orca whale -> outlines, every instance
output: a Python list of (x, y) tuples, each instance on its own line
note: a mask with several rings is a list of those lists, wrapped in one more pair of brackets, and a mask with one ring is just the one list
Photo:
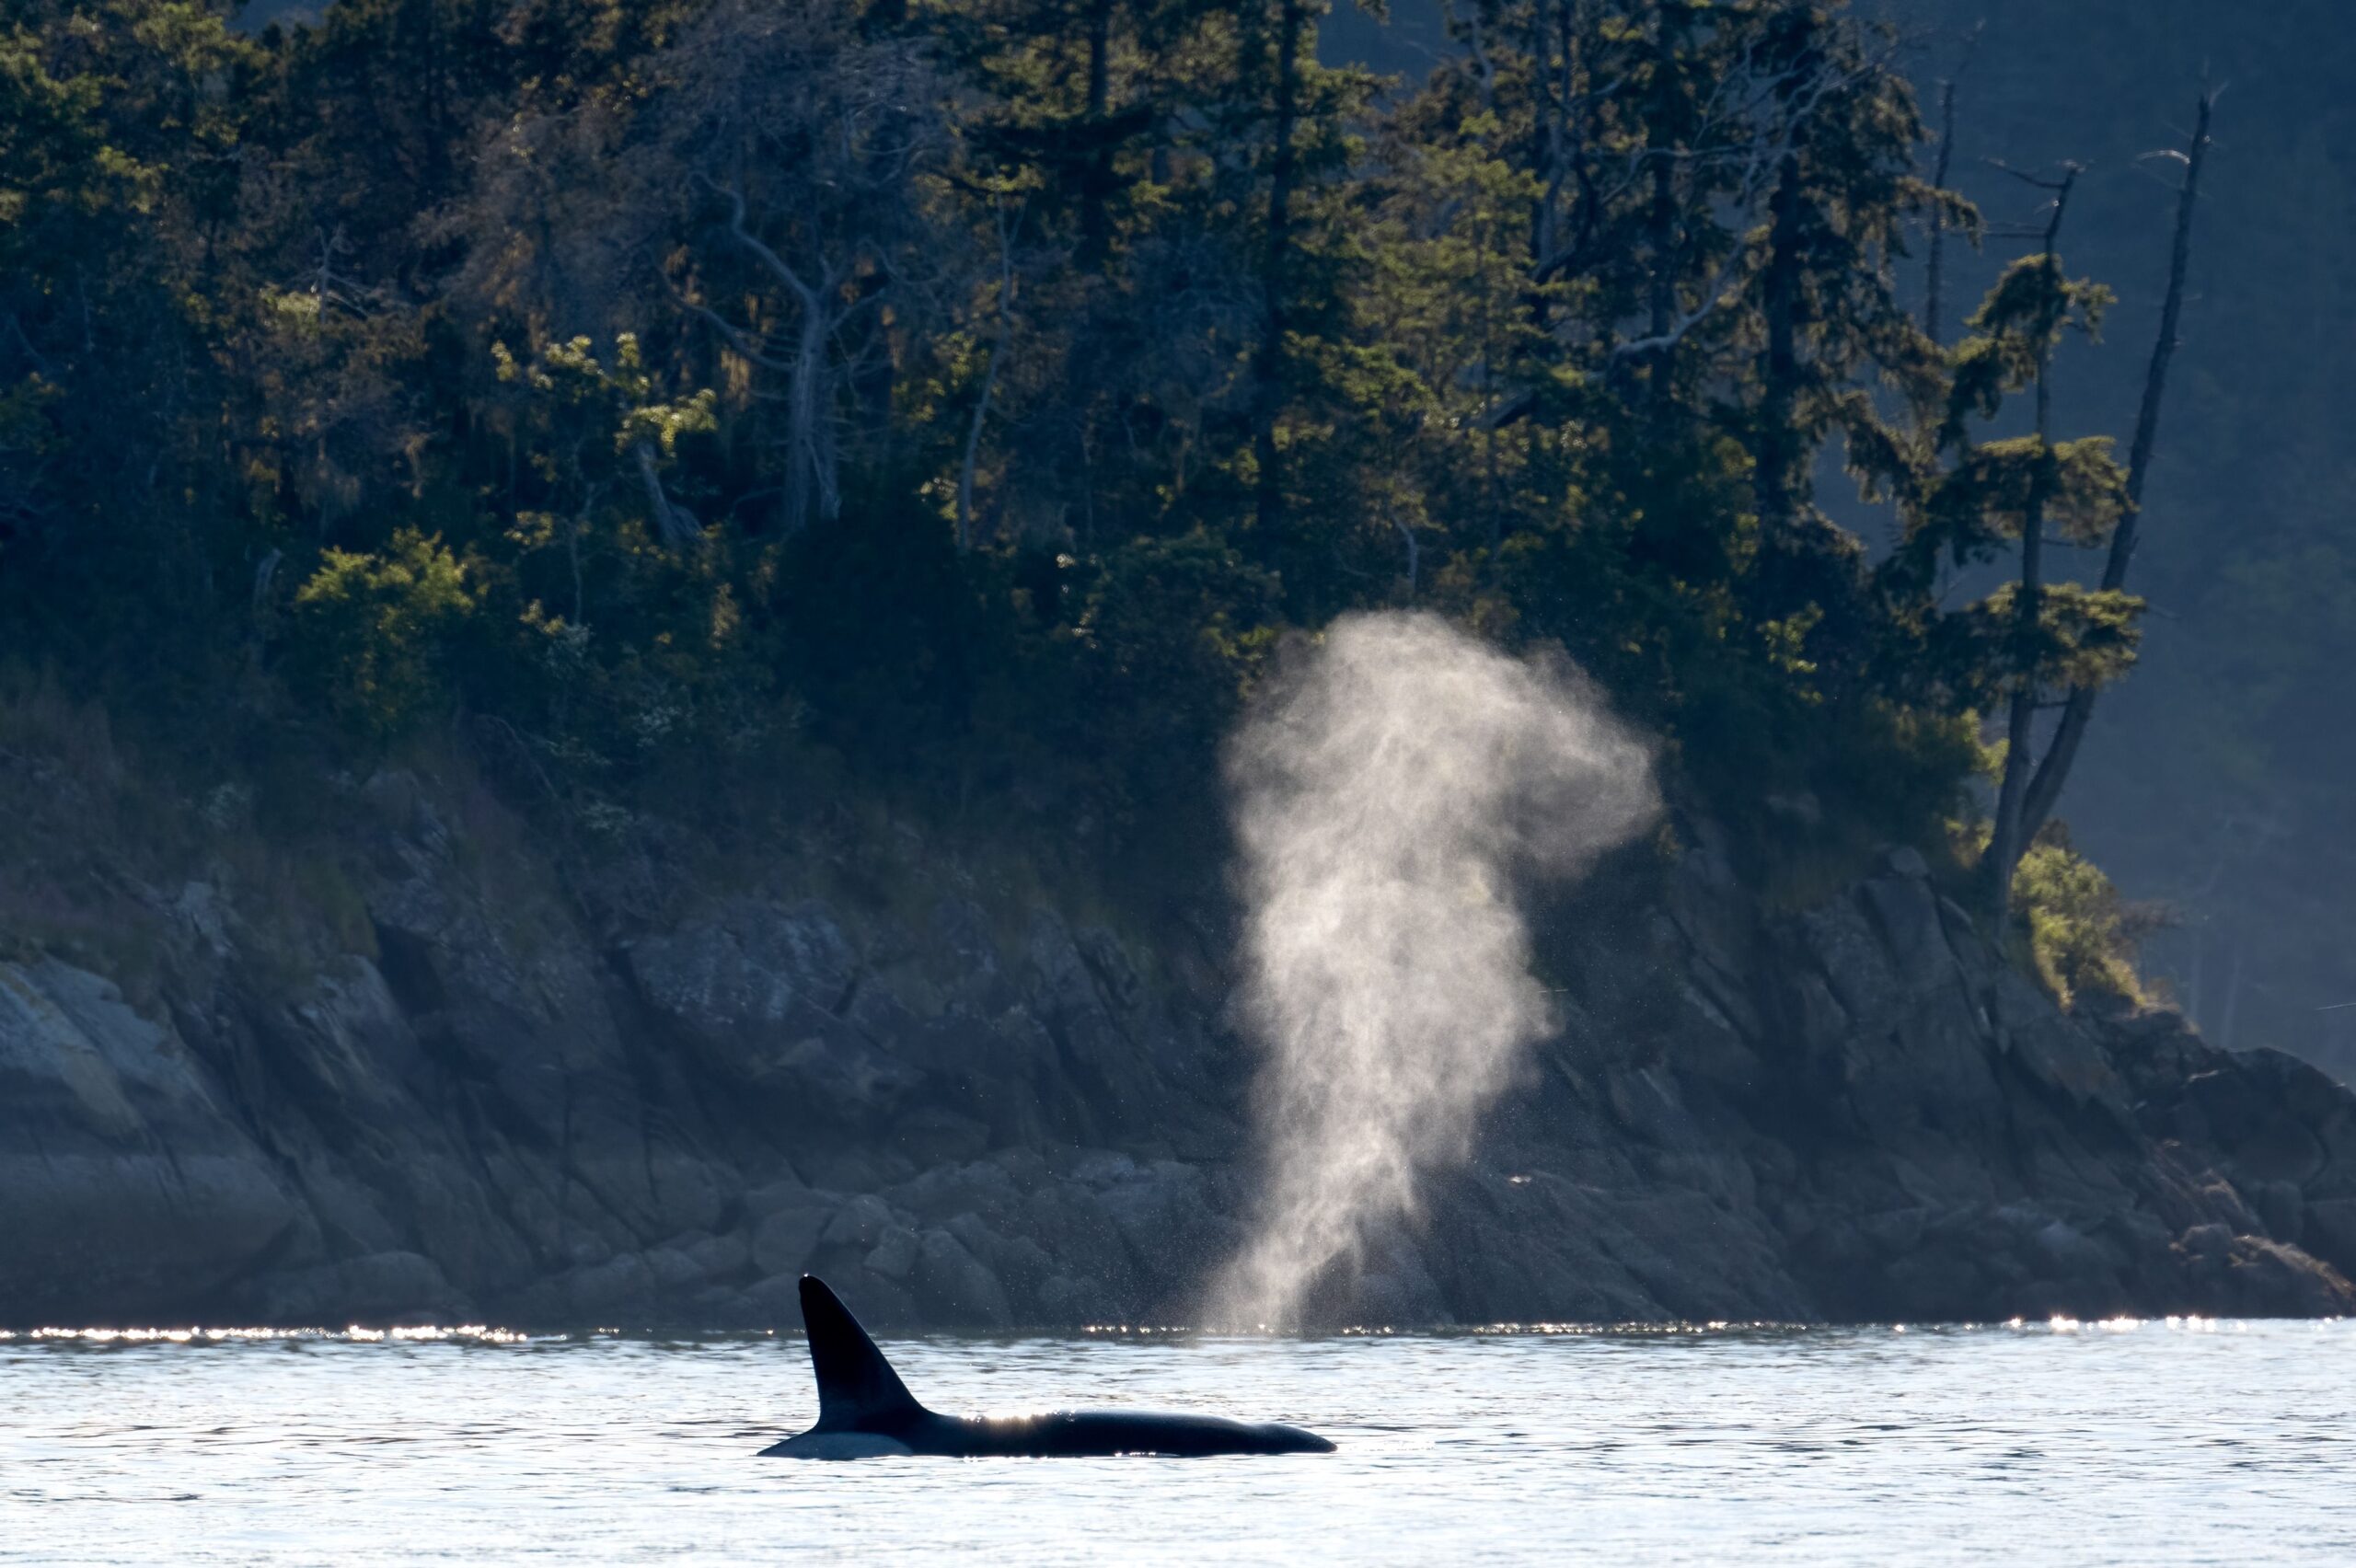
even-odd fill
[(1253, 1424), (1204, 1415), (1113, 1411), (1084, 1411), (982, 1418), (943, 1415), (926, 1409), (913, 1398), (867, 1333), (830, 1288), (813, 1274), (800, 1280), (800, 1297), (820, 1400), (819, 1417), (811, 1430), (764, 1448), (760, 1457), (836, 1459), (918, 1455), (953, 1457), (1105, 1457), (1120, 1455), (1201, 1456), (1334, 1451), (1334, 1444), (1305, 1430), (1278, 1424)]

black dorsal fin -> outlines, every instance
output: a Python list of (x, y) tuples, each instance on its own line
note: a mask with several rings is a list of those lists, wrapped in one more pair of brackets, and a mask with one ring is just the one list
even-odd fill
[(820, 1401), (820, 1415), (814, 1431), (875, 1429), (878, 1424), (888, 1425), (894, 1418), (925, 1413), (861, 1326), (829, 1287), (816, 1276), (805, 1274), (800, 1279), (800, 1297)]

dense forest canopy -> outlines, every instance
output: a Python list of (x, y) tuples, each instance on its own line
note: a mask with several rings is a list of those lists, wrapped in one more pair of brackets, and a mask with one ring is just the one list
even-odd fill
[[(2068, 172), (2038, 168), (2033, 223), (1996, 227), (1941, 182), (1904, 39), (1827, 0), (1486, 0), (1458, 6), (1445, 52), (1413, 82), (1333, 62), (1322, 0), (341, 0), (314, 23), (241, 33), (202, 0), (27, 0), (0, 42), (0, 652), (103, 699), (179, 748), (356, 759), (429, 743), (463, 745), (585, 844), (629, 833), (638, 813), (709, 810), (741, 781), (839, 778), (1026, 820), (1111, 856), (1185, 858), (1211, 832), (1217, 739), (1284, 634), (1358, 606), (1426, 605), (1514, 645), (1561, 645), (1655, 734), (1683, 800), (1736, 829), (1761, 875), (1853, 862), (1892, 840), (1932, 849), (1988, 919), (2015, 920), (2051, 985), (2124, 989), (2125, 916), (2051, 814), (2071, 758), (2040, 727), (2131, 667), (2144, 603), (2099, 563), (2136, 509), (2131, 452), (2049, 396), (2057, 350), (2097, 333), (2110, 292), (2069, 262)], [(1914, 303), (1934, 236), (1951, 252), (1982, 238), (1998, 265), (1941, 323)]]
[[(2011, 174), (2080, 163), (2066, 245), (2076, 265), (2118, 290), (2102, 345), (2062, 352), (2058, 400), (2078, 429), (2131, 430), (2168, 281), (2162, 248), (2176, 194), (2168, 154), (2182, 148), (2204, 83), (2223, 92), (2174, 377), (2135, 559), (2135, 587), (2152, 602), (2136, 675), (2096, 712), (2063, 803), (2081, 846), (2163, 918), (2144, 941), (2144, 959), (2215, 1037), (2230, 1044), (2275, 1043), (2356, 1070), (2356, 987), (2347, 955), (2356, 949), (2356, 818), (2345, 806), (2356, 733), (2345, 721), (2356, 613), (2356, 548), (2343, 430), (2356, 406), (2356, 362), (2341, 352), (2356, 315), (2341, 259), (2356, 242), (2356, 123), (2343, 86), (2356, 69), (2356, 19), (2339, 0), (1868, 0), (1858, 11), (1895, 27), (1926, 116), (1938, 130), (1946, 89), (1955, 88), (1954, 131), (1928, 152), (2000, 227), (2028, 222), (2035, 199)], [(1337, 11), (1327, 43), (1341, 55), (1418, 75), (1450, 47), (1440, 0), (1393, 0), (1383, 20)], [(2011, 257), (2009, 247), (1946, 252), (1948, 322)], [(1929, 269), (1919, 264), (1900, 288), (1919, 307)]]

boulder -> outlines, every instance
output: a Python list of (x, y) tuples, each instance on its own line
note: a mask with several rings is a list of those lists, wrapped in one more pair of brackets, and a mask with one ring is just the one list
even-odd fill
[(928, 1320), (953, 1327), (1005, 1328), (1014, 1323), (1014, 1309), (1001, 1282), (948, 1229), (930, 1228), (918, 1236), (910, 1285), (918, 1308)]
[(793, 1126), (879, 1130), (921, 1080), (917, 1073), (881, 1049), (845, 1017), (860, 970), (857, 953), (827, 907), (814, 901), (789, 905), (747, 898), (670, 929), (632, 939), (622, 949), (621, 958), (641, 1001), (698, 1055), (705, 1068)]
[(218, 1085), (168, 1028), (131, 1009), (110, 981), (52, 959), (24, 964), (0, 963), (0, 1320), (126, 1321), (190, 1315), (294, 1228), (298, 1206), (271, 1161), (226, 1104)]

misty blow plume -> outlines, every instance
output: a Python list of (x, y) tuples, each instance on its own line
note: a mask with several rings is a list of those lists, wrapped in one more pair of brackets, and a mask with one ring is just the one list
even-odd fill
[(1529, 970), (1529, 939), (1516, 888), (1532, 874), (1568, 876), (1641, 829), (1658, 809), (1646, 747), (1611, 716), (1583, 677), (1561, 660), (1517, 660), (1425, 613), (1344, 617), (1259, 699), (1230, 744), (1227, 765), (1248, 914), (1244, 940), (1243, 1020), (1265, 1055), (1257, 1093), (1266, 1182), (1252, 1233), (1213, 1291), (1212, 1315), (1230, 1323), (1294, 1324), (1308, 1289), (1334, 1266), (1355, 1259), (1369, 1224), (1414, 1213), (1423, 1174), (1467, 1158), (1479, 1116), (1507, 1086), (1521, 1051), (1553, 1023), (1548, 998)]

